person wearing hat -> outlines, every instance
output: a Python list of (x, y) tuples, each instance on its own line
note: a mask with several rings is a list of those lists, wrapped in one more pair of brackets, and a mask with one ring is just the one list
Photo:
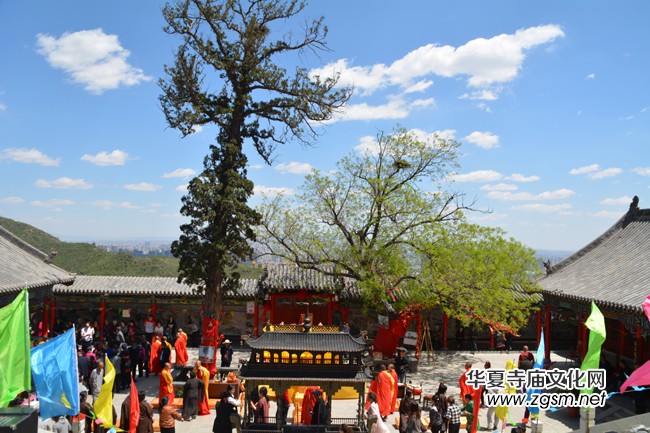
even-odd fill
[[(231, 340), (225, 339), (222, 344), (220, 349), (221, 361), (221, 367), (230, 367), (232, 360), (233, 354), (234, 352), (231, 346)], [(221, 377), (222, 381), (226, 373), (222, 372)]]

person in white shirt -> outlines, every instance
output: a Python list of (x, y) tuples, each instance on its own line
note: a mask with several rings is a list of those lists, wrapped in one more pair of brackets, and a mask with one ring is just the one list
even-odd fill
[(90, 322), (86, 322), (85, 326), (81, 329), (80, 334), (84, 350), (93, 343), (94, 335), (95, 331), (94, 329), (90, 324)]
[(228, 396), (226, 400), (228, 404), (232, 406), (232, 411), (230, 416), (231, 424), (237, 429), (237, 433), (241, 433), (241, 420), (237, 410), (241, 403), (239, 399), (235, 398), (234, 394), (235, 392), (235, 387), (233, 384), (229, 384), (227, 388)]

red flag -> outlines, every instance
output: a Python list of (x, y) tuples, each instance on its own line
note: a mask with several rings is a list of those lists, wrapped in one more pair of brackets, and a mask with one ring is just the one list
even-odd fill
[(138, 390), (132, 377), (131, 379), (130, 400), (130, 416), (129, 433), (135, 433), (137, 428), (140, 417), (140, 407), (138, 395)]

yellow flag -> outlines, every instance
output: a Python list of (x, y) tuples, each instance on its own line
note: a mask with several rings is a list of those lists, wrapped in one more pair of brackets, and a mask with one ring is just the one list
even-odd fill
[[(509, 407), (505, 406), (497, 406), (495, 413), (498, 418), (502, 421), (502, 426), (505, 426), (505, 419), (507, 415)], [(516, 392), (516, 388), (511, 386), (506, 382), (505, 389), (505, 394), (513, 394)], [(512, 360), (508, 359), (506, 362), (506, 368), (505, 366), (506, 372), (515, 368), (515, 364)]]
[(112, 393), (114, 381), (116, 376), (114, 368), (112, 364), (108, 358), (106, 358), (105, 365), (105, 371), (104, 382), (101, 387), (99, 395), (94, 405), (94, 409), (97, 419), (102, 421), (102, 426), (108, 428), (113, 427), (114, 420), (113, 419), (113, 397)]

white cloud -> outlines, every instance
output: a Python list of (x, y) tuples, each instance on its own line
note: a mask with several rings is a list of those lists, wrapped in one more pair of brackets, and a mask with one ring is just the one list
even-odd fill
[(179, 192), (186, 193), (188, 188), (189, 184), (183, 184), (176, 187), (175, 190)]
[[(431, 133), (416, 128), (408, 131), (411, 133), (420, 141), (428, 143), (432, 145), (436, 143), (437, 140), (454, 140), (457, 130), (449, 129), (435, 131)], [(379, 154), (378, 143), (375, 136), (366, 135), (360, 138), (358, 145), (353, 148), (360, 154), (370, 156)]]
[(6, 110), (7, 106), (6, 104), (2, 103), (0, 103), (0, 111), (2, 111)]
[(40, 207), (57, 208), (61, 206), (68, 206), (74, 204), (74, 202), (70, 200), (64, 199), (49, 199), (51, 200), (43, 201), (33, 201), (32, 200), (31, 205)]
[(622, 205), (628, 205), (632, 202), (632, 198), (628, 196), (621, 196), (623, 197), (613, 198), (607, 198), (600, 201), (600, 204), (607, 205), (617, 206)]
[(38, 164), (42, 166), (58, 166), (61, 158), (52, 158), (46, 155), (39, 150), (34, 148), (30, 149), (20, 148), (8, 148), (3, 150), (0, 155), (0, 159), (7, 159), (26, 164)]
[(602, 210), (597, 212), (591, 213), (588, 215), (597, 218), (616, 220), (620, 219), (624, 213), (618, 212), (603, 210)]
[(585, 166), (569, 170), (569, 174), (576, 175), (590, 173), (596, 171), (598, 171), (600, 167), (599, 164), (594, 164), (586, 166)]
[(262, 164), (253, 164), (248, 166), (251, 169), (261, 169), (265, 166)]
[(491, 132), (487, 132), (474, 131), (465, 137), (465, 140), (478, 146), (485, 149), (491, 149), (499, 146), (499, 137)]
[(561, 189), (553, 191), (548, 191), (537, 194), (533, 194), (525, 192), (514, 193), (507, 191), (491, 191), (486, 195), (490, 198), (505, 201), (523, 201), (527, 200), (531, 201), (538, 200), (553, 200), (564, 199), (574, 195), (574, 191), (567, 189)]
[(545, 25), (518, 30), (513, 34), (502, 34), (489, 39), (481, 38), (474, 39), (459, 47), (430, 44), (417, 48), (389, 65), (377, 64), (370, 66), (352, 66), (346, 58), (311, 71), (312, 76), (330, 77), (338, 74), (340, 86), (353, 86), (361, 91), (363, 96), (388, 86), (399, 86), (403, 89), (409, 90), (432, 75), (447, 77), (466, 76), (468, 86), (483, 88), (490, 85), (512, 81), (521, 69), (525, 56), (525, 51), (564, 36), (562, 29), (556, 25)]
[(289, 163), (280, 163), (276, 165), (275, 169), (282, 173), (299, 174), (309, 174), (314, 168), (308, 163), (303, 163), (293, 161)]
[(488, 113), (492, 113), (492, 111), (491, 107), (484, 103), (478, 103), (477, 106), (480, 109)]
[(359, 141), (360, 141), (359, 145), (355, 146), (354, 149), (359, 153), (363, 155), (377, 155), (379, 151), (378, 143), (376, 137), (368, 135), (369, 136), (362, 136)]
[(634, 168), (633, 171), (634, 172), (639, 175), (644, 176), (650, 176), (650, 167), (641, 167), (637, 168)]
[(478, 100), (485, 100), (490, 101), (497, 100), (501, 89), (499, 88), (493, 90), (487, 89), (477, 90), (470, 93), (466, 93), (460, 96), (459, 99)]
[(124, 188), (128, 190), (138, 191), (151, 192), (159, 190), (162, 186), (151, 183), (145, 182), (140, 182), (142, 183), (128, 184), (124, 185)]
[(508, 217), (508, 214), (502, 213), (485, 213), (483, 214), (473, 213), (468, 215), (468, 219), (474, 222), (479, 223), (499, 222)]
[(184, 217), (179, 213), (164, 213), (160, 215), (161, 218), (168, 219), (179, 219)]
[(390, 99), (388, 103), (380, 105), (370, 105), (366, 103), (354, 104), (346, 106), (340, 114), (335, 120), (368, 120), (391, 119), (402, 119), (407, 117), (410, 112), (404, 99), (399, 97), (395, 97)]
[(540, 177), (535, 175), (527, 176), (517, 173), (513, 173), (512, 175), (507, 177), (506, 180), (509, 180), (515, 182), (527, 183), (531, 182), (535, 182), (540, 180)]
[(106, 210), (109, 210), (114, 208), (135, 209), (141, 209), (142, 207), (131, 203), (126, 201), (120, 202), (115, 202), (108, 200), (97, 200), (90, 203), (94, 206), (100, 207)]
[(433, 98), (428, 98), (424, 99), (417, 99), (411, 102), (410, 105), (411, 108), (421, 108), (434, 107), (436, 106), (435, 99)]
[(161, 176), (164, 178), (184, 178), (186, 179), (195, 175), (196, 171), (190, 168), (182, 169), (180, 168), (170, 172), (165, 173)]
[(123, 85), (130, 86), (151, 80), (150, 76), (145, 75), (141, 69), (133, 67), (127, 62), (130, 52), (122, 47), (116, 35), (109, 35), (100, 28), (92, 30), (86, 30), (70, 33), (65, 33), (59, 38), (44, 34), (37, 34), (37, 42), (38, 52), (44, 56), (52, 68), (62, 69), (74, 82), (83, 85), (85, 90), (95, 94), (100, 94), (109, 89), (115, 89)]
[(593, 173), (588, 174), (588, 177), (592, 179), (601, 179), (609, 177), (613, 177), (618, 175), (624, 171), (620, 168), (612, 167), (614, 168), (610, 168), (606, 169)]
[(404, 93), (411, 93), (422, 92), (429, 88), (433, 83), (433, 81), (429, 80), (421, 80), (410, 86), (404, 89)]
[(280, 195), (285, 195), (283, 196), (292, 195), (295, 193), (293, 189), (286, 187), (271, 187), (260, 185), (254, 185), (254, 195), (258, 196), (269, 197), (274, 197)]
[(9, 204), (11, 205), (24, 203), (25, 201), (23, 198), (19, 197), (11, 196), (7, 196), (9, 197), (4, 197), (0, 199), (0, 204)]
[(62, 177), (55, 180), (50, 181), (43, 179), (38, 179), (35, 183), (36, 186), (42, 188), (74, 189), (90, 189), (94, 186), (82, 179), (72, 179), (68, 177)]
[(553, 213), (565, 211), (571, 208), (571, 204), (557, 204), (553, 205), (545, 204), (525, 204), (525, 205), (512, 206), (512, 210), (526, 211), (546, 213)]
[(513, 191), (518, 189), (518, 186), (513, 184), (500, 183), (498, 184), (493, 184), (495, 185), (490, 184), (484, 185), (480, 188), (481, 190), (490, 191)]
[(95, 165), (102, 166), (119, 166), (124, 165), (128, 157), (128, 153), (121, 150), (115, 150), (109, 153), (106, 151), (102, 151), (94, 155), (86, 154), (81, 157), (81, 160), (89, 162)]
[(587, 79), (595, 79), (596, 77), (597, 76), (593, 73), (591, 73), (587, 75), (586, 78)]
[(197, 134), (203, 132), (204, 128), (204, 126), (202, 125), (193, 125), (192, 128), (194, 134)]
[(498, 181), (502, 179), (502, 174), (496, 171), (492, 170), (477, 170), (469, 173), (463, 174), (456, 174), (452, 176), (452, 180), (459, 182), (480, 182), (485, 183)]

